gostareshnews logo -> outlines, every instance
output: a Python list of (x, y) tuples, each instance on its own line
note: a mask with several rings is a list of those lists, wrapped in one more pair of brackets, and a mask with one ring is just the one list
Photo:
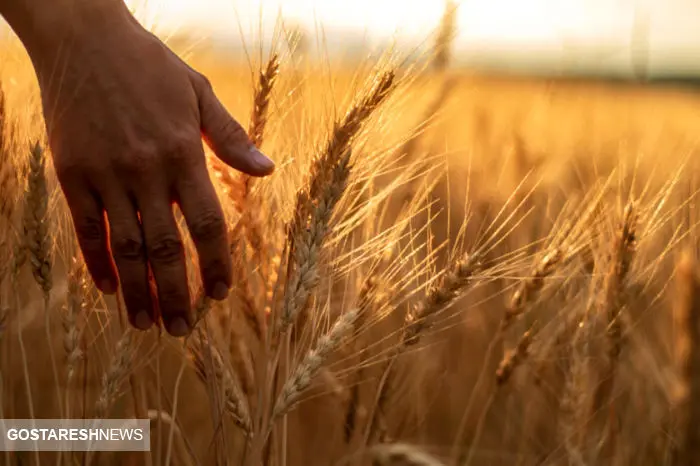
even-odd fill
[(5, 419), (0, 419), (0, 451), (150, 451), (150, 424), (149, 419)]

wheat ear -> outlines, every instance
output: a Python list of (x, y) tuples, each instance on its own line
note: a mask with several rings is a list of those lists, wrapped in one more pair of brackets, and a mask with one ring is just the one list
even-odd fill
[(116, 344), (115, 351), (108, 369), (103, 376), (101, 391), (95, 406), (95, 416), (99, 419), (104, 419), (108, 414), (109, 409), (117, 397), (119, 391), (127, 377), (129, 372), (132, 368), (136, 351), (133, 344), (133, 333), (131, 329), (127, 329)]
[(52, 287), (50, 249), (50, 242), (47, 213), (48, 205), (48, 193), (45, 172), (45, 153), (38, 141), (32, 148), (30, 153), (27, 192), (25, 200), (24, 223), (24, 230), (25, 242), (33, 275), (45, 295), (49, 294)]
[(289, 229), (290, 245), (289, 249), (291, 273), (284, 296), (279, 328), (280, 333), (285, 332), (307, 304), (312, 291), (318, 283), (318, 261), (324, 239), (328, 231), (330, 219), (334, 208), (345, 189), (349, 172), (350, 146), (365, 122), (374, 111), (388, 96), (395, 86), (395, 71), (386, 71), (375, 81), (369, 93), (350, 109), (341, 122), (336, 127), (324, 150), (312, 163), (308, 185), (298, 193), (294, 219)]
[(504, 332), (509, 329), (515, 319), (522, 315), (528, 305), (536, 300), (545, 283), (545, 278), (549, 277), (554, 271), (563, 258), (563, 255), (560, 249), (555, 247), (549, 251), (540, 259), (536, 263), (532, 271), (531, 275), (521, 282), (513, 295), (504, 315), (501, 322), (500, 331)]
[(366, 433), (366, 441), (373, 441), (378, 437), (384, 437), (382, 430), (385, 423), (383, 418), (390, 388), (396, 375), (395, 363), (400, 355), (409, 348), (417, 344), (425, 331), (430, 328), (435, 317), (469, 289), (474, 282), (475, 275), (482, 267), (479, 253), (472, 253), (452, 262), (443, 273), (436, 286), (432, 287), (421, 302), (407, 314), (402, 339), (389, 356), (376, 394), (374, 407)]
[(513, 373), (524, 361), (528, 354), (529, 349), (532, 342), (533, 334), (533, 330), (527, 330), (521, 337), (515, 348), (505, 354), (496, 372), (496, 381), (499, 386), (506, 384), (510, 379)]
[(328, 333), (319, 339), (317, 346), (307, 354), (285, 383), (275, 403), (272, 415), (273, 421), (288, 412), (295, 405), (303, 391), (307, 389), (328, 358), (340, 345), (344, 338), (352, 332), (360, 311), (359, 309), (353, 309), (340, 316)]
[(46, 174), (46, 156), (42, 145), (37, 141), (31, 149), (29, 160), (29, 170), (23, 220), (24, 242), (34, 279), (42, 290), (45, 316), (45, 332), (56, 388), (58, 408), (62, 414), (63, 406), (56, 360), (51, 329), (50, 295), (53, 285), (52, 279), (51, 240), (49, 232), (48, 203), (48, 192)]
[(86, 271), (84, 265), (74, 257), (68, 280), (67, 301), (63, 320), (64, 336), (64, 349), (66, 353), (66, 372), (68, 386), (73, 378), (78, 365), (83, 356), (80, 346), (80, 331), (78, 327), (78, 320), (83, 317), (86, 306), (85, 300), (87, 295), (86, 284)]
[[(196, 339), (192, 341), (191, 351), (198, 374), (204, 382), (211, 381), (222, 388), (225, 402), (225, 409), (237, 426), (248, 436), (252, 435), (252, 423), (248, 400), (242, 390), (239, 380), (227, 365), (217, 347), (207, 337), (204, 331), (200, 330)], [(209, 375), (208, 367), (212, 367), (214, 373)]]
[(334, 168), (329, 181), (324, 187), (323, 191), (319, 193), (318, 203), (312, 205), (310, 201), (308, 208), (310, 212), (310, 220), (306, 228), (301, 228), (301, 221), (299, 217), (294, 231), (293, 242), (293, 251), (290, 251), (291, 257), (292, 273), (289, 279), (282, 304), (282, 313), (279, 326), (279, 334), (284, 333), (294, 322), (301, 311), (306, 305), (319, 280), (319, 261), (323, 244), (330, 227), (330, 221), (335, 208), (346, 188), (351, 168), (350, 161), (351, 151), (347, 151)]
[[(629, 272), (636, 247), (636, 232), (638, 215), (634, 204), (630, 202), (624, 210), (622, 223), (614, 241), (609, 271), (605, 276), (601, 314), (605, 314), (607, 326), (608, 359), (599, 384), (594, 395), (593, 413), (606, 411), (610, 413), (609, 419), (613, 417), (614, 409), (613, 390), (616, 378), (616, 371), (623, 345), (623, 333), (622, 314), (625, 304), (625, 291)], [(615, 430), (613, 422), (609, 422), (602, 445), (611, 451), (609, 457), (613, 456)]]

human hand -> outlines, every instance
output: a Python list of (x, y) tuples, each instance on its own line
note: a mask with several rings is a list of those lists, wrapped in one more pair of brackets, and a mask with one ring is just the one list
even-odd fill
[[(202, 143), (202, 135), (219, 158), (229, 166), (254, 176), (269, 175), (274, 169), (274, 164), (251, 145), (244, 130), (228, 113), (216, 97), (206, 78), (189, 67), (155, 37), (140, 26), (125, 10), (119, 9), (119, 14), (96, 15), (103, 20), (80, 21), (52, 47), (45, 44), (29, 49), (40, 83), (44, 113), (57, 175), (69, 207), (86, 264), (98, 288), (107, 294), (114, 293), (120, 282), (131, 323), (137, 328), (148, 329), (157, 319), (158, 308), (168, 332), (176, 336), (187, 335), (192, 324), (191, 307), (183, 246), (173, 214), (173, 202), (179, 205), (197, 249), (204, 288), (209, 297), (219, 300), (226, 298), (232, 279), (226, 224), (221, 207), (208, 173)], [(149, 280), (149, 268), (157, 286), (157, 296), (152, 296)]]

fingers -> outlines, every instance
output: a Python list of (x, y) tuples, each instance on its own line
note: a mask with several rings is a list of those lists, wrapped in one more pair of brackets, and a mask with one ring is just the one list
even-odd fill
[(253, 176), (265, 176), (271, 174), (275, 167), (274, 162), (261, 153), (250, 141), (243, 127), (237, 122), (232, 117), (217, 98), (208, 82), (205, 78), (198, 76), (195, 83), (195, 88), (199, 101), (202, 132), (206, 141), (220, 159), (233, 168)]
[(165, 327), (170, 334), (177, 337), (187, 335), (190, 331), (192, 323), (190, 312), (191, 305), (186, 266), (184, 248), (173, 214), (172, 207), (168, 194), (167, 186), (155, 184), (151, 188), (140, 191), (137, 199), (145, 241), (146, 256), (149, 262), (156, 282), (159, 306)]
[(229, 250), (226, 224), (222, 209), (204, 163), (202, 154), (202, 163), (183, 173), (176, 186), (180, 207), (185, 217), (190, 234), (198, 251), (202, 279), (207, 296), (217, 300), (222, 300), (226, 298), (232, 283), (232, 268)]
[(107, 226), (102, 206), (95, 196), (86, 185), (80, 182), (73, 182), (62, 185), (70, 209), (79, 245), (83, 255), (87, 268), (97, 287), (101, 292), (108, 295), (115, 293), (118, 287), (118, 279), (112, 263), (109, 247)]
[(134, 204), (127, 194), (118, 187), (101, 192), (109, 220), (111, 253), (117, 268), (125, 303), (131, 324), (138, 329), (147, 330), (156, 320), (155, 309), (150, 289), (146, 251), (141, 227)]

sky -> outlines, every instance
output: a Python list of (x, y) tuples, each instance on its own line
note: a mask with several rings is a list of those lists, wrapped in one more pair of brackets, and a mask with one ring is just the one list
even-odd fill
[[(497, 61), (515, 66), (537, 63), (563, 67), (598, 67), (625, 72), (631, 70), (632, 55), (642, 56), (644, 50), (648, 50), (648, 66), (651, 72), (672, 69), (700, 74), (700, 1), (694, 0), (456, 0), (458, 7), (458, 32), (455, 44), (457, 57), (477, 62), (486, 60)], [(444, 8), (444, 0), (126, 0), (135, 10), (143, 23), (157, 23), (159, 31), (186, 32), (230, 42), (240, 41), (241, 36), (259, 37), (260, 28), (270, 32), (280, 15), (287, 25), (297, 25), (313, 34), (321, 23), (325, 35), (332, 40), (335, 33), (341, 44), (351, 33), (377, 40), (395, 39), (397, 44), (411, 47), (426, 40), (439, 24)]]
[[(456, 0), (458, 7), (458, 31), (456, 47), (459, 54), (477, 60), (489, 58), (513, 64), (541, 63), (565, 66), (600, 66), (624, 71), (631, 70), (631, 57), (648, 49), (648, 65), (652, 71), (671, 68), (700, 73), (700, 44), (700, 2), (692, 0)], [(271, 29), (280, 14), (286, 23), (299, 25), (311, 31), (317, 30), (317, 25), (322, 23), (325, 34), (356, 32), (377, 39), (395, 38), (399, 44), (414, 44), (425, 40), (438, 25), (444, 9), (443, 0), (133, 0), (138, 3), (147, 1), (147, 8), (141, 12), (150, 19), (156, 18), (162, 28), (194, 31), (235, 40), (237, 36), (259, 32), (261, 23), (266, 31)]]

